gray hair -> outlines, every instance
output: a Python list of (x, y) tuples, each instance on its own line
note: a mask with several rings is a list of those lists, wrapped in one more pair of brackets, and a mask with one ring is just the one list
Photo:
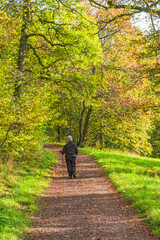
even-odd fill
[(73, 137), (71, 135), (67, 137), (69, 141), (72, 141), (73, 139)]

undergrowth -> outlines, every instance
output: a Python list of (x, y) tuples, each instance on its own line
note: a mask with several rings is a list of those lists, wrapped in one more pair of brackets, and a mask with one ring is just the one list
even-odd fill
[(30, 217), (32, 212), (33, 212), (39, 209), (35, 202), (37, 198), (48, 184), (50, 179), (49, 176), (53, 168), (55, 163), (57, 162), (55, 154), (47, 151), (43, 150), (42, 154), (36, 159), (25, 162), (13, 163), (11, 168), (9, 170), (7, 164), (0, 164), (0, 196), (1, 194), (0, 203), (0, 239), (5, 240), (18, 240), (25, 236), (27, 227), (31, 226), (30, 225)]

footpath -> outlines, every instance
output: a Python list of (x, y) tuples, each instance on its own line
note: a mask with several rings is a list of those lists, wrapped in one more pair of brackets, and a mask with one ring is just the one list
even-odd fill
[(62, 148), (54, 145), (52, 148), (48, 148), (49, 151), (52, 151), (58, 154), (59, 160), (55, 173), (51, 177), (51, 181), (49, 187), (44, 191), (43, 195), (38, 204), (43, 207), (33, 216), (33, 228), (29, 229), (28, 236), (28, 240), (159, 240), (151, 232), (151, 231), (147, 226), (143, 224), (143, 220), (134, 212), (129, 205), (120, 195), (101, 169), (97, 165), (92, 157), (80, 153), (78, 157), (77, 178), (75, 179), (69, 179), (67, 173), (65, 163), (61, 164), (61, 155), (56, 152)]

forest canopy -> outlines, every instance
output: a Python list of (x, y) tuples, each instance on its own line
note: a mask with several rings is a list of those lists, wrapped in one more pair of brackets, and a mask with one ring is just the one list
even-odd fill
[[(36, 156), (45, 142), (66, 142), (66, 136), (71, 134), (75, 142), (80, 146), (91, 146), (101, 148), (112, 148), (135, 152), (141, 155), (160, 157), (160, 111), (160, 31), (154, 23), (160, 18), (160, 8), (159, 1), (124, 1), (109, 1), (101, 2), (93, 0), (87, 1), (65, 1), (61, 0), (53, 1), (38, 1), (25, 0), (21, 1), (0, 1), (0, 19), (1, 27), (0, 36), (0, 96), (0, 148), (2, 161), (7, 162), (10, 158), (17, 162), (20, 158), (26, 161)], [(151, 19), (151, 27), (147, 33), (143, 33), (131, 22), (131, 17), (140, 12), (148, 12)]]

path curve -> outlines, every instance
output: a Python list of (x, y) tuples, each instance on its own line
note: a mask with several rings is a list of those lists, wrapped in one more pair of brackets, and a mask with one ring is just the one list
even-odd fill
[[(59, 163), (55, 173), (53, 175), (49, 187), (44, 192), (39, 204), (44, 207), (34, 215), (33, 222), (33, 227), (29, 231), (28, 236), (30, 240), (109, 240), (158, 240), (144, 224), (141, 219), (134, 212), (113, 186), (102, 170), (98, 168), (93, 158), (84, 154), (80, 154), (78, 158), (79, 162), (77, 170), (77, 179), (69, 179), (66, 170), (66, 166), (61, 165), (61, 155), (58, 153)], [(50, 146), (49, 151), (53, 151), (57, 154), (56, 150), (61, 150), (61, 146)]]

